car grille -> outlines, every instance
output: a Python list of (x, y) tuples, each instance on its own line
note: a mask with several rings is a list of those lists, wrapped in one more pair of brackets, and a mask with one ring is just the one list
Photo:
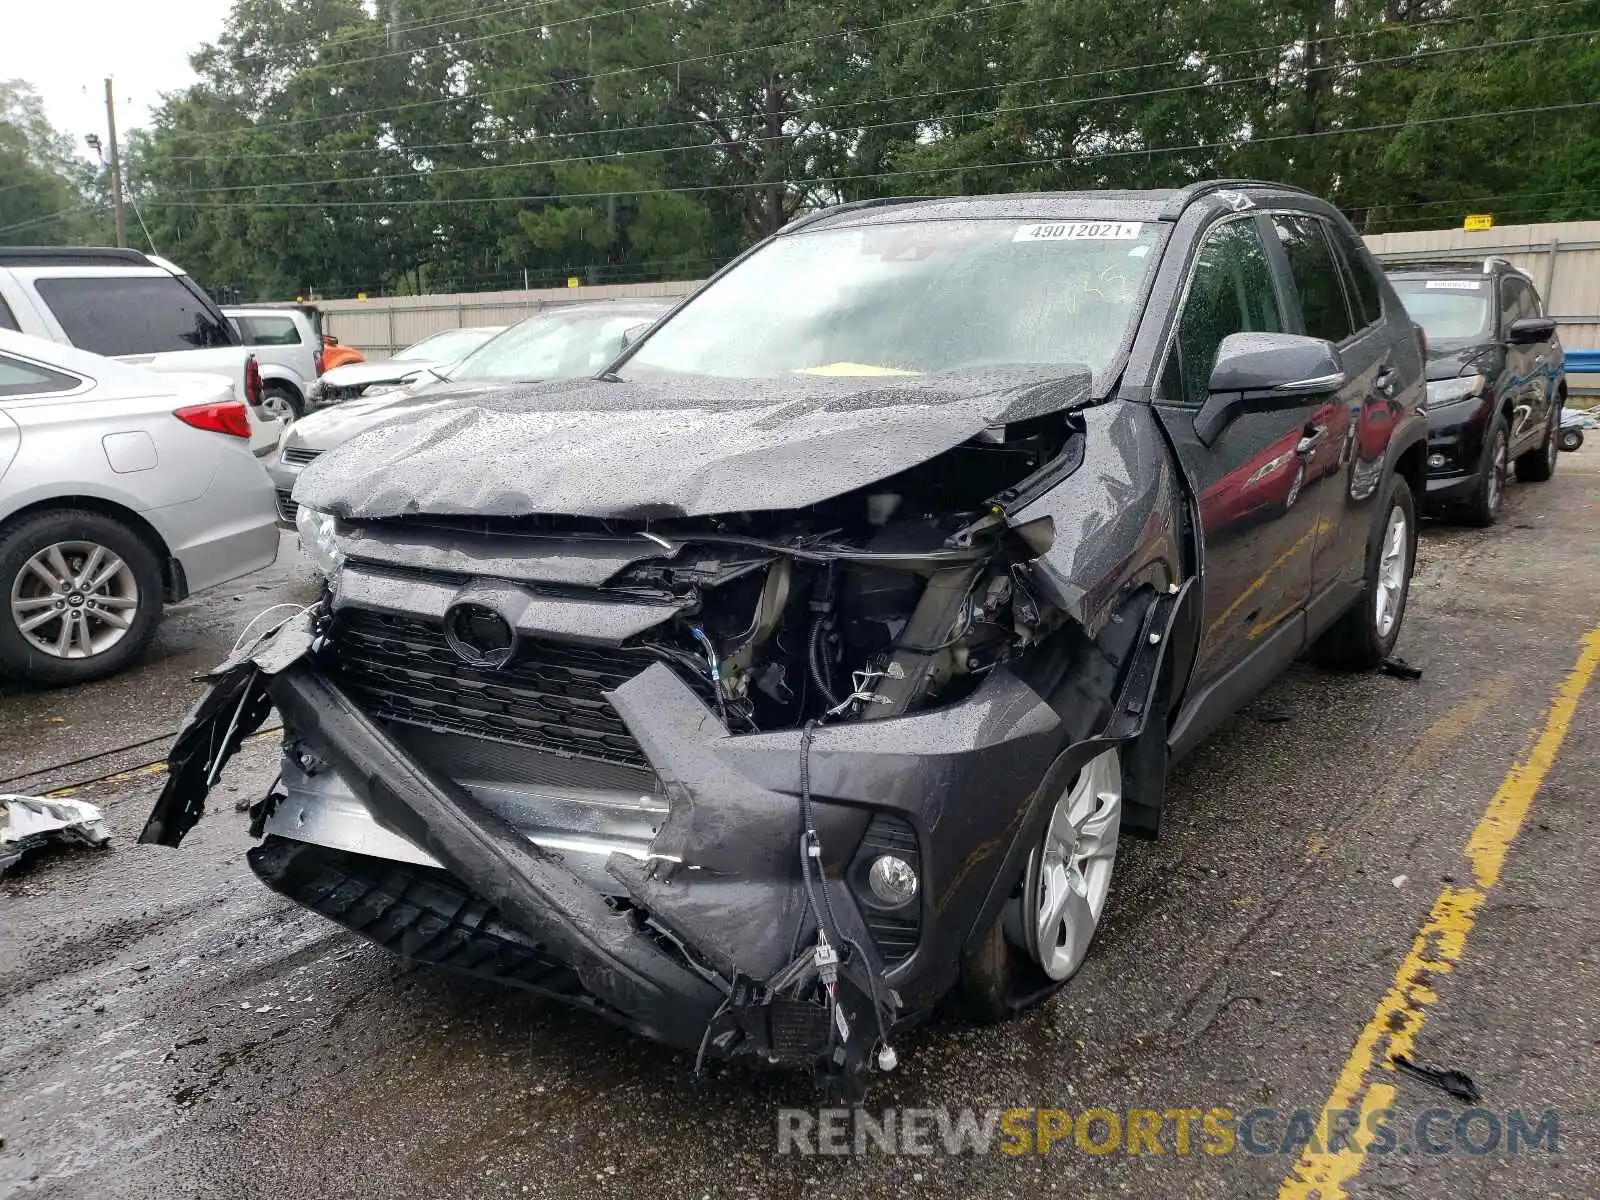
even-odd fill
[(287, 464), (295, 464), (302, 465), (312, 462), (323, 452), (319, 450), (301, 447), (291, 447), (284, 450), (282, 454), (282, 461)]
[(641, 749), (604, 694), (659, 660), (649, 651), (524, 640), (515, 659), (497, 671), (464, 665), (448, 645), (439, 622), (348, 609), (340, 614), (333, 631), (336, 676), (360, 706), (379, 720), (513, 744), (589, 760), (649, 769)]
[(281, 519), (289, 523), (294, 523), (297, 515), (298, 506), (292, 498), (292, 492), (288, 489), (276, 489), (276, 499), (278, 512)]

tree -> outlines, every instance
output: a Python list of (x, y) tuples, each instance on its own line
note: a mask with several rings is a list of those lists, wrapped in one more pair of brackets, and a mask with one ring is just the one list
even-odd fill
[(105, 238), (106, 224), (95, 209), (100, 200), (93, 167), (75, 156), (72, 140), (53, 128), (36, 93), (22, 80), (0, 81), (0, 244), (77, 243)]

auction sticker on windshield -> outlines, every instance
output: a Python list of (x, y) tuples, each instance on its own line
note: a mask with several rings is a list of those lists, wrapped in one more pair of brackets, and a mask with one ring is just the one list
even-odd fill
[(1088, 240), (1132, 240), (1140, 237), (1142, 222), (1070, 221), (1027, 225), (1019, 228), (1013, 238), (1014, 242), (1062, 241)]
[(1449, 290), (1476, 291), (1481, 288), (1481, 281), (1471, 280), (1437, 280), (1426, 282), (1425, 288), (1431, 290)]

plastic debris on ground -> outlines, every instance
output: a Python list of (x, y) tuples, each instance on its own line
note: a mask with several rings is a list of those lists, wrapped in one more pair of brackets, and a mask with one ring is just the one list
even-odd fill
[(49, 798), (0, 793), (0, 874), (10, 870), (29, 854), (51, 843), (85, 845), (98, 848), (110, 841), (110, 834), (104, 825), (101, 810), (93, 804), (71, 798)]

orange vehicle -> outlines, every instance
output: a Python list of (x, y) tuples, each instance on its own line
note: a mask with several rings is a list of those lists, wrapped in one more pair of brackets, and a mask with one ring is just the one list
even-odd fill
[(333, 335), (323, 334), (323, 349), (321, 357), (321, 369), (325, 371), (340, 366), (364, 361), (364, 355), (355, 348), (343, 345)]

